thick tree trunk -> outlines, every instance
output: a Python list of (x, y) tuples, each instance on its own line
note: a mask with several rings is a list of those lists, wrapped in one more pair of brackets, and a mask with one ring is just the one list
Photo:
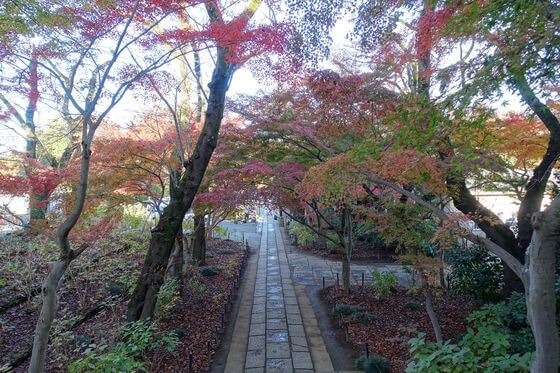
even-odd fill
[(164, 280), (165, 273), (172, 250), (175, 244), (177, 234), (182, 224), (182, 221), (186, 211), (180, 206), (178, 201), (172, 198), (169, 205), (165, 208), (156, 226), (152, 231), (148, 253), (145, 259), (143, 267), (132, 297), (128, 306), (127, 317), (128, 321), (135, 321), (140, 319), (151, 318), (154, 312), (157, 299), (157, 295)]
[[(525, 250), (519, 246), (516, 238), (512, 231), (501, 221), (499, 217), (490, 210), (483, 206), (471, 193), (466, 184), (463, 175), (459, 174), (449, 175), (446, 180), (447, 188), (453, 200), (454, 206), (462, 212), (472, 218), (488, 238), (511, 254), (523, 264), (524, 258)], [(521, 279), (506, 265), (504, 265), (504, 286), (503, 293), (507, 295), (514, 291), (523, 292), (524, 288)]]
[(181, 288), (183, 272), (183, 258), (184, 254), (183, 239), (183, 235), (181, 230), (179, 230), (178, 234), (177, 234), (174, 247), (172, 252), (170, 258), (166, 273), (166, 277), (169, 279), (175, 279)]
[(128, 306), (127, 319), (131, 321), (152, 317), (157, 299), (157, 295), (162, 284), (165, 270), (174, 244), (175, 238), (185, 214), (191, 206), (200, 185), (209, 162), (217, 143), (218, 135), (224, 111), (225, 97), (230, 79), (233, 73), (234, 66), (226, 63), (225, 55), (226, 51), (223, 47), (217, 47), (216, 64), (211, 81), (208, 85), (210, 89), (205, 116), (204, 125), (192, 155), (184, 164), (185, 169), (179, 181), (177, 189), (171, 196), (170, 204), (165, 208), (161, 218), (156, 227), (152, 232), (149, 248), (143, 267), (132, 297)]
[(555, 273), (556, 265), (556, 253), (560, 240), (560, 200), (557, 199), (552, 207), (543, 213), (536, 213), (532, 220), (534, 230), (531, 242), (528, 249), (524, 273), (527, 278), (526, 297), (528, 320), (534, 335), (536, 350), (535, 359), (530, 371), (535, 373), (548, 372), (556, 372), (558, 368), (559, 340), (556, 319)]
[(58, 294), (57, 294), (65, 272), (70, 262), (69, 258), (51, 263), (50, 270), (44, 282), (42, 290), (42, 304), (39, 318), (35, 329), (33, 347), (29, 370), (30, 373), (40, 373), (44, 372), (44, 366), (48, 344), (50, 330), (57, 311)]
[(205, 266), (206, 248), (206, 242), (205, 219), (205, 215), (194, 215), (194, 238), (192, 252), (191, 263), (196, 266)]
[(425, 283), (425, 296), (426, 310), (432, 325), (437, 342), (442, 342), (443, 340), (441, 329), (438, 318), (433, 306), (433, 295), (429, 284)]

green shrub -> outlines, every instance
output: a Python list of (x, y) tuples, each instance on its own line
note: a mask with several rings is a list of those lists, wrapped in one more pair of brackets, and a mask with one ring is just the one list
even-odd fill
[[(339, 241), (339, 237), (334, 234), (330, 234), (328, 235), (332, 240), (326, 240), (326, 247), (329, 253), (334, 254), (338, 254), (343, 253), (344, 249), (342, 248), (340, 244), (334, 243)], [(336, 242), (331, 241), (334, 240)]]
[(165, 318), (170, 315), (172, 310), (177, 303), (179, 293), (180, 289), (180, 285), (176, 278), (167, 279), (161, 287), (158, 296), (156, 306), (156, 314), (160, 317)]
[(448, 341), (444, 343), (426, 343), (424, 333), (410, 340), (413, 359), (407, 368), (407, 372), (462, 372), (466, 371), (503, 372), (524, 372), (529, 370), (535, 347), (531, 330), (526, 320), (526, 309), (524, 295), (520, 293), (513, 293), (507, 300), (496, 304), (485, 305), (479, 310), (472, 313), (467, 319), (471, 324), (476, 325), (476, 331), (469, 328), (466, 334), (457, 344), (453, 344)]
[(210, 252), (207, 251), (205, 254), (205, 257), (208, 258), (214, 258), (214, 255)]
[(140, 360), (146, 352), (159, 348), (164, 348), (171, 353), (177, 348), (179, 341), (175, 333), (157, 333), (155, 324), (147, 320), (133, 322), (123, 329), (122, 336), (123, 341), (109, 348), (105, 345), (98, 346), (92, 343), (85, 351), (85, 357), (71, 363), (68, 367), (68, 373), (99, 372), (143, 372), (147, 371), (145, 363)]
[(201, 276), (205, 277), (209, 277), (217, 275), (220, 271), (220, 268), (216, 266), (202, 266), (204, 267), (199, 267), (198, 270)]
[(449, 340), (445, 342), (426, 343), (424, 333), (419, 334), (417, 338), (413, 338), (409, 341), (413, 358), (406, 368), (407, 373), (469, 372), (528, 372), (533, 357), (533, 353), (517, 354), (511, 354), (507, 352), (510, 346), (506, 335), (499, 332), (495, 326), (483, 325), (478, 328), (477, 332), (470, 328), (467, 333), (457, 344), (452, 344)]
[(448, 253), (446, 257), (447, 262), (452, 265), (452, 270), (449, 276), (450, 287), (458, 292), (471, 294), (480, 299), (486, 301), (494, 301), (500, 298), (499, 292), (503, 285), (503, 266), (500, 259), (493, 255), (489, 254), (487, 249), (479, 246), (473, 246), (465, 249), (456, 248)]
[(193, 275), (188, 281), (187, 285), (195, 294), (198, 298), (203, 298), (206, 294), (206, 289), (207, 291), (205, 284), (200, 280), (200, 276), (196, 275)]
[(396, 287), (398, 280), (396, 275), (389, 271), (382, 272), (377, 269), (372, 270), (373, 281), (373, 285), (375, 289), (375, 298), (379, 300), (387, 297)]
[(419, 310), (423, 308), (421, 303), (417, 301), (408, 301), (404, 306), (405, 309), (412, 310), (414, 311)]
[(362, 307), (345, 304), (336, 304), (333, 309), (332, 313), (336, 316), (342, 315), (343, 316), (348, 316), (354, 313), (366, 311)]
[(353, 323), (369, 324), (377, 320), (378, 320), (378, 316), (372, 313), (365, 311), (359, 311), (357, 312), (353, 312), (350, 317), (350, 321)]
[(295, 221), (293, 221), (288, 228), (290, 235), (295, 236), (297, 244), (301, 246), (305, 246), (310, 244), (316, 241), (317, 237), (315, 233), (311, 229), (304, 225)]
[(354, 366), (356, 370), (364, 371), (366, 373), (390, 373), (390, 364), (388, 360), (384, 357), (380, 355), (372, 354), (367, 357), (365, 355), (361, 355), (358, 359), (355, 359)]

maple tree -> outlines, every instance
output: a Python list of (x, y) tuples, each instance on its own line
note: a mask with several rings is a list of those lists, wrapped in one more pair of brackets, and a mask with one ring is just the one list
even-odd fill
[[(193, 202), (218, 141), (219, 131), (223, 117), (226, 93), (237, 64), (242, 63), (253, 56), (266, 51), (282, 52), (283, 30), (267, 26), (250, 27), (249, 22), (261, 4), (259, 0), (250, 0), (243, 11), (232, 16), (226, 13), (220, 3), (214, 1), (203, 3), (209, 20), (204, 35), (211, 44), (215, 52), (215, 63), (207, 97), (202, 129), (190, 156), (184, 157), (183, 170), (177, 173), (175, 184), (170, 191), (170, 202), (161, 215), (158, 224), (152, 231), (149, 250), (140, 276), (128, 308), (128, 320), (131, 321), (152, 317), (159, 290), (163, 282), (165, 270), (174, 245), (175, 238), (182, 225), (183, 218)], [(192, 30), (187, 29), (166, 35), (171, 39), (192, 35)]]
[[(54, 2), (41, 3), (42, 7), (52, 13), (66, 14), (71, 20), (70, 24), (58, 23), (40, 28), (42, 39), (33, 39), (34, 34), (22, 33), (18, 44), (9, 49), (5, 56), (28, 61), (34, 60), (23, 53), (30, 44), (35, 44), (33, 50), (43, 58), (36, 63), (48, 76), (63, 105), (67, 102), (72, 114), (79, 118), (76, 123), (80, 130), (79, 168), (74, 197), (68, 212), (55, 231), (54, 239), (60, 251), (58, 260), (53, 263), (44, 283), (42, 295), (42, 306), (35, 333), (32, 356), (29, 371), (34, 372), (43, 372), (49, 333), (57, 308), (57, 292), (61, 279), (71, 262), (87, 248), (87, 243), (75, 249), (68, 238), (82, 214), (86, 200), (93, 140), (97, 130), (117, 103), (121, 101), (127, 91), (144, 76), (169, 62), (173, 55), (173, 50), (163, 52), (157, 48), (150, 48), (151, 53), (144, 53), (142, 61), (132, 65), (124, 58), (124, 54), (134, 54), (148, 45), (156, 46), (151, 30), (182, 7), (190, 4), (147, 2), (93, 2), (83, 3), (78, 1), (62, 6)], [(32, 15), (21, 11), (26, 24), (33, 22)], [(111, 49), (98, 48), (99, 45), (112, 45)]]

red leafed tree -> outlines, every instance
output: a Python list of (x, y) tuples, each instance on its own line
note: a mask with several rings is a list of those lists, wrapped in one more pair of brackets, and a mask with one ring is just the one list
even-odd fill
[[(189, 154), (178, 154), (179, 159), (184, 159), (181, 169), (175, 171), (170, 189), (170, 203), (164, 210), (157, 225), (152, 231), (149, 248), (141, 273), (128, 306), (128, 320), (132, 321), (151, 317), (154, 311), (159, 290), (163, 282), (166, 268), (178, 233), (181, 229), (183, 218), (190, 207), (201, 184), (219, 137), (219, 132), (224, 112), (225, 96), (237, 65), (253, 55), (264, 51), (283, 52), (283, 31), (273, 27), (253, 27), (249, 22), (261, 4), (261, 0), (249, 0), (244, 10), (237, 14), (228, 14), (227, 7), (217, 1), (204, 2), (208, 23), (201, 22), (205, 28), (202, 40), (212, 46), (215, 63), (211, 79), (208, 85), (209, 91), (206, 95), (206, 110), (203, 116), (203, 125), (196, 143)], [(162, 35), (169, 41), (190, 38), (193, 32), (191, 27)], [(201, 86), (200, 78), (195, 74), (197, 85)]]
[[(167, 20), (177, 16), (178, 12), (197, 4), (188, 2), (117, 1), (111, 2), (99, 1), (89, 2), (75, 1), (63, 4), (47, 1), (40, 4), (47, 14), (67, 15), (68, 22), (53, 22), (38, 29), (37, 33), (21, 33), (18, 37), (18, 43), (13, 43), (3, 55), (4, 61), (15, 58), (33, 65), (35, 55), (38, 68), (45, 76), (61, 110), (69, 113), (75, 120), (79, 135), (79, 156), (75, 157), (79, 165), (73, 188), (72, 202), (60, 224), (55, 229), (54, 239), (59, 249), (58, 259), (52, 263), (42, 289), (42, 305), (34, 336), (33, 349), (29, 372), (43, 372), (50, 330), (57, 308), (57, 291), (66, 270), (70, 264), (88, 245), (75, 247), (71, 239), (71, 233), (79, 220), (86, 204), (93, 143), (96, 132), (112, 110), (122, 99), (127, 91), (148, 73), (161, 67), (174, 58), (174, 53), (182, 47), (178, 42), (171, 50), (160, 48), (159, 40), (153, 37), (153, 30)], [(34, 23), (33, 13), (22, 13), (22, 23), (30, 25)], [(35, 52), (31, 57), (27, 52), (30, 47)], [(131, 64), (129, 56), (134, 56), (135, 63)]]

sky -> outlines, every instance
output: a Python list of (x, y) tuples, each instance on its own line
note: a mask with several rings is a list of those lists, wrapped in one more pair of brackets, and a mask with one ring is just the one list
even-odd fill
[[(241, 66), (235, 73), (230, 86), (227, 96), (229, 100), (240, 94), (248, 95), (252, 95), (256, 94), (260, 91), (269, 91), (275, 87), (268, 82), (263, 82), (259, 81), (252, 72), (249, 67)], [(113, 110), (107, 119), (117, 122), (129, 122), (136, 116), (149, 109), (150, 105), (141, 102), (129, 92), (117, 106)], [(340, 53), (345, 53), (345, 47), (350, 46), (350, 42), (347, 38), (347, 34), (351, 31), (352, 23), (346, 20), (340, 20), (333, 30), (331, 35), (333, 40), (332, 49), (333, 54)], [(9, 149), (15, 149), (22, 150), (24, 146), (24, 142), (22, 138), (15, 135), (12, 131), (4, 129), (0, 125), (0, 154), (4, 153)], [(505, 112), (511, 110), (518, 110), (522, 107), (518, 97), (510, 92), (505, 91), (503, 100), (495, 104), (495, 108), (500, 112)], [(36, 119), (37, 123), (44, 122), (54, 115), (47, 107), (39, 107)], [(207, 75), (205, 80), (208, 80), (211, 71), (210, 67), (204, 68), (210, 64), (205, 64), (203, 59), (203, 73)], [(333, 68), (333, 65), (326, 61), (320, 63), (320, 68)], [(504, 106), (503, 102), (508, 102)]]

